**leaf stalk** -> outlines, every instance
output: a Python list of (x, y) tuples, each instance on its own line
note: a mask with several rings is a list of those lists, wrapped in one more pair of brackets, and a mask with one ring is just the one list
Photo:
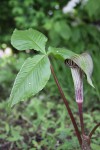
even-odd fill
[(89, 134), (89, 135), (90, 140), (95, 131), (100, 125), (100, 121), (92, 130)]

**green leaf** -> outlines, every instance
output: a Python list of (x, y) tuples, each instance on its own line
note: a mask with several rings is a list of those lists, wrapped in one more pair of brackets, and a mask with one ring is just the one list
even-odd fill
[(72, 34), (71, 30), (67, 23), (65, 21), (61, 21), (59, 22), (58, 20), (56, 23), (55, 21), (54, 27), (55, 31), (65, 40), (69, 40)]
[(55, 57), (60, 58), (63, 60), (72, 58), (73, 56), (77, 56), (75, 57), (79, 56), (79, 55), (65, 48), (59, 48), (49, 47), (48, 50), (48, 54), (53, 54)]
[(12, 106), (20, 101), (22, 101), (31, 96), (34, 95), (43, 89), (45, 86), (50, 77), (50, 72), (51, 74), (50, 67), (50, 63), (48, 57), (44, 55), (37, 55), (32, 58), (28, 58), (24, 63), (15, 80), (15, 82), (13, 86), (13, 88), (11, 92), (9, 104), (9, 106)]
[(93, 150), (99, 150), (100, 149), (100, 145), (98, 145), (94, 143), (92, 143), (91, 146)]
[(53, 54), (55, 57), (60, 58), (64, 61), (64, 60), (69, 59), (70, 59), (76, 63), (84, 72), (86, 74), (88, 83), (92, 86), (94, 87), (92, 82), (91, 77), (93, 69), (93, 64), (91, 56), (87, 53), (79, 54), (77, 54), (71, 51), (64, 48), (57, 48), (49, 47), (48, 52), (48, 54)]
[[(99, 8), (100, 4), (100, 0), (97, 1), (99, 2), (95, 3), (95, 0), (88, 0), (86, 5), (85, 8), (87, 11), (90, 17), (91, 19), (91, 17), (95, 17), (96, 20), (97, 16), (99, 16), (100, 14), (100, 10), (99, 12), (100, 6)], [(95, 14), (95, 12), (96, 12), (96, 13)]]
[(47, 40), (46, 36), (39, 32), (39, 31), (31, 29), (25, 30), (19, 30), (15, 29), (12, 35), (11, 39), (11, 43), (16, 49), (20, 50), (24, 50), (35, 49), (33, 50), (42, 51), (40, 52), (45, 53), (45, 45), (47, 41)]

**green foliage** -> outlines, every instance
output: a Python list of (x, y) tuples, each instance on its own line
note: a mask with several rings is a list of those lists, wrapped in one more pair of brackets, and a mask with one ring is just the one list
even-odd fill
[(47, 40), (47, 38), (41, 33), (35, 30), (31, 29), (23, 31), (15, 30), (14, 32), (11, 39), (11, 43), (16, 49), (21, 50), (36, 49), (34, 50), (41, 51), (43, 53), (45, 53), (45, 44)]
[[(49, 43), (53, 46), (60, 46), (61, 44), (68, 47), (68, 49), (72, 49), (75, 51), (84, 51), (84, 50), (97, 51), (100, 44), (99, 39), (98, 41), (96, 37), (100, 37), (100, 32), (98, 28), (99, 24), (100, 8), (99, 10), (100, 0), (98, 0), (95, 4), (95, 0), (88, 0), (86, 4), (82, 5), (84, 4), (82, 2), (73, 9), (75, 9), (75, 13), (71, 14), (64, 14), (62, 10), (65, 5), (67, 4), (68, 0), (63, 0), (63, 2), (58, 2), (60, 1), (55, 0), (51, 2), (50, 0), (49, 1), (44, 3), (44, 1), (36, 0), (38, 1), (32, 0), (26, 0), (22, 1), (18, 0), (19, 1), (8, 0), (7, 2), (3, 1), (2, 0), (2, 5), (0, 5), (0, 16), (1, 26), (0, 33), (3, 37), (0, 37), (0, 42), (1, 44), (5, 42), (10, 43), (10, 35), (12, 34), (13, 30), (16, 26), (17, 29), (23, 29), (34, 28), (44, 33), (48, 36), (49, 40)], [(6, 18), (5, 16), (6, 13)]]
[[(18, 1), (10, 0), (6, 1), (1, 1), (2, 5), (0, 5), (0, 22), (1, 20), (0, 27), (0, 43), (1, 43), (0, 47), (4, 48), (3, 47), (2, 43), (6, 43), (11, 46), (10, 43), (10, 37), (14, 29), (14, 28), (21, 29), (35, 28), (43, 33), (47, 36), (49, 40), (48, 44), (52, 46), (59, 47), (62, 45), (68, 49), (72, 49), (75, 53), (81, 53), (88, 50), (91, 54), (94, 62), (94, 69), (93, 76), (94, 86), (96, 87), (96, 91), (94, 88), (94, 90), (90, 88), (85, 83), (85, 97), (87, 97), (87, 101), (86, 104), (90, 106), (94, 101), (94, 97), (97, 103), (100, 99), (100, 85), (99, 78), (100, 74), (99, 70), (99, 59), (100, 55), (99, 50), (100, 44), (99, 17), (100, 11), (99, 7), (100, 3), (100, 0), (98, 0), (95, 4), (95, 0), (88, 0), (86, 4), (81, 3), (74, 8), (75, 12), (72, 14), (64, 14), (62, 11), (63, 7), (67, 4), (68, 1), (64, 0), (63, 2), (58, 2), (57, 0), (51, 1), (46, 2), (38, 0), (37, 1), (33, 0), (24, 0), (23, 2), (19, 0)], [(67, 83), (71, 82), (71, 77), (67, 80), (65, 75), (65, 77), (62, 78), (67, 81), (66, 82)], [(72, 88), (66, 88), (66, 92), (70, 90), (71, 95), (73, 95), (72, 91), (70, 89)], [(64, 76), (65, 70), (63, 68), (61, 74), (62, 72), (63, 76)], [(58, 71), (59, 72), (61, 67), (59, 67), (57, 73), (59, 77)], [(52, 88), (53, 90), (53, 85), (50, 89)], [(90, 104), (90, 100), (91, 98), (91, 102)], [(66, 37), (65, 35), (66, 32)]]
[(61, 48), (49, 47), (48, 50), (48, 54), (52, 54), (58, 58), (61, 58), (64, 62), (64, 60), (73, 58), (74, 57), (78, 57), (78, 54), (76, 54), (73, 52), (65, 48)]
[[(44, 88), (46, 84), (49, 79), (50, 75), (50, 66), (49, 61), (46, 55), (46, 54), (44, 55), (38, 55), (31, 59), (32, 58), (27, 59), (22, 67), (15, 80), (15, 81), (10, 97), (10, 105), (12, 106), (17, 103), (28, 98), (33, 95), (34, 95)], [(38, 50), (43, 53), (44, 53), (45, 44), (44, 43), (46, 42), (47, 38), (44, 38), (45, 36), (39, 32), (35, 30), (31, 29), (27, 30), (19, 31), (15, 30), (14, 32), (11, 39), (12, 45), (16, 48), (20, 50), (32, 49), (33, 48), (36, 50)], [(85, 53), (84, 55), (79, 55), (71, 51), (67, 50), (63, 48), (57, 48), (49, 47), (47, 54), (49, 55), (52, 54), (55, 56), (57, 55), (63, 59), (63, 63), (66, 59), (70, 59), (72, 60), (86, 73), (89, 84), (93, 86), (92, 84), (91, 77), (90, 79), (92, 71), (91, 68), (93, 68), (92, 60), (90, 56), (89, 55)], [(45, 74), (45, 70), (47, 71)]]
[(71, 29), (68, 24), (67, 25), (65, 20), (61, 20), (60, 22), (58, 21), (54, 24), (54, 28), (59, 37), (63, 38), (65, 40), (69, 40), (72, 34), (71, 31)]
[(33, 96), (37, 93), (43, 89), (50, 77), (50, 64), (48, 58), (44, 55), (37, 55), (32, 58), (28, 58), (24, 63), (20, 71), (17, 76), (11, 93), (10, 98), (10, 105), (12, 106), (20, 101), (22, 101), (26, 99), (27, 98), (28, 98), (33, 95)]
[[(98, 0), (98, 3), (95, 3), (95, 0), (88, 0), (87, 4), (85, 9), (86, 9), (92, 21), (95, 17), (95, 19), (99, 19), (100, 11), (99, 10), (100, 0)], [(95, 14), (95, 12), (96, 12), (96, 13)]]
[(22, 53), (21, 53), (18, 55), (14, 55), (9, 57), (1, 58), (0, 59), (0, 92), (1, 90), (0, 97), (0, 101), (4, 100), (8, 97), (9, 97), (10, 92), (12, 87), (12, 85), (16, 76), (16, 72), (17, 74), (19, 70), (22, 65), (27, 57), (30, 55)]
[[(79, 145), (77, 139), (73, 130), (73, 126), (70, 123), (69, 117), (66, 111), (66, 109), (64, 105), (60, 99), (56, 99), (51, 97), (47, 97), (49, 96), (43, 92), (40, 93), (40, 94), (35, 97), (30, 99), (29, 101), (25, 101), (19, 104), (13, 109), (12, 108), (12, 112), (9, 116), (7, 113), (7, 105), (6, 101), (2, 101), (0, 104), (0, 149), (10, 149), (10, 148), (19, 150), (21, 149), (25, 150), (30, 149), (35, 149), (52, 150), (56, 149), (63, 150), (67, 149), (70, 150), (76, 149), (74, 150), (80, 150)], [(94, 125), (98, 122), (99, 116), (99, 111), (88, 111), (88, 113), (84, 111), (84, 118), (86, 130), (86, 133), (89, 133), (91, 131), (88, 129), (92, 129)], [(99, 137), (100, 129), (99, 127), (96, 131), (92, 140), (92, 145), (91, 145), (93, 150), (96, 150), (96, 148), (99, 148), (100, 141)], [(74, 105), (70, 106), (72, 107), (73, 112), (78, 124), (79, 124), (79, 121), (77, 113), (77, 109)]]
[[(62, 11), (63, 7), (67, 4), (68, 0), (64, 0), (60, 2), (57, 0), (49, 1), (37, 0), (16, 0), (3, 0), (0, 4), (0, 49), (2, 48), (5, 52), (4, 43), (11, 47), (10, 42), (10, 38), (14, 28), (21, 30), (30, 28), (34, 28), (45, 34), (49, 40), (47, 44), (52, 46), (59, 47), (63, 46), (67, 49), (72, 49), (76, 53), (81, 53), (88, 50), (91, 54), (94, 63), (93, 82), (96, 89), (92, 88), (87, 84), (84, 78), (84, 95), (85, 99), (84, 104), (84, 115), (85, 127), (88, 129), (92, 129), (94, 125), (98, 122), (99, 118), (99, 111), (100, 107), (98, 104), (100, 100), (100, 67), (99, 63), (100, 57), (100, 53), (99, 49), (100, 45), (100, 29), (99, 31), (100, 23), (99, 19), (100, 17), (100, 0), (97, 1), (93, 0), (88, 0), (86, 4), (83, 5), (81, 2), (74, 8), (74, 13), (70, 13), (64, 14)], [(27, 55), (26, 51), (18, 54), (18, 50), (13, 56), (5, 59), (0, 58), (0, 149), (19, 149), (28, 150), (26, 149), (34, 150), (41, 149), (45, 150), (50, 149), (50, 150), (57, 149), (74, 149), (78, 150), (77, 140), (73, 134), (73, 128), (70, 124), (70, 120), (62, 103), (59, 96), (58, 90), (51, 75), (50, 80), (43, 91), (39, 93), (38, 98), (33, 98), (27, 102), (25, 101), (21, 104), (16, 106), (10, 115), (7, 115), (7, 103), (8, 99), (14, 79), (20, 68), (27, 57), (35, 53), (31, 50), (30, 55)], [(53, 58), (52, 62), (56, 73), (64, 92), (70, 103), (78, 124), (79, 124), (77, 117), (77, 107), (74, 98), (74, 94), (73, 85), (69, 69), (65, 69), (65, 65), (59, 60), (54, 60)], [(100, 140), (99, 136), (100, 130), (98, 128), (92, 140), (92, 146), (91, 144), (93, 150), (100, 149)], [(8, 140), (13, 139), (14, 136), (15, 141)], [(62, 142), (64, 137), (66, 142)], [(63, 123), (59, 121), (62, 119)], [(12, 134), (15, 133), (16, 137)], [(47, 96), (44, 96), (44, 92)], [(16, 51), (13, 49), (14, 53)], [(43, 118), (40, 120), (41, 116)], [(64, 130), (66, 127), (66, 131)]]
[(85, 73), (87, 76), (87, 80), (90, 85), (94, 87), (92, 83), (91, 76), (93, 69), (93, 64), (92, 59), (88, 53), (84, 53), (80, 55), (73, 52), (65, 49), (63, 48), (57, 48), (49, 47), (49, 52), (47, 53), (51, 54), (50, 53), (58, 57), (59, 57), (64, 60), (69, 59), (70, 59), (76, 63)]
[[(3, 75), (2, 76), (4, 78), (0, 84), (3, 88), (3, 90), (0, 94), (0, 102), (1, 100), (0, 107), (0, 147), (2, 150), (4, 145), (6, 145), (4, 149), (12, 147), (12, 149), (21, 149), (25, 150), (30, 149), (53, 149), (63, 149), (66, 147), (72, 150), (74, 149), (79, 150), (79, 145), (73, 131), (73, 127), (70, 123), (69, 117), (66, 111), (65, 107), (62, 103), (62, 101), (59, 96), (58, 90), (51, 76), (50, 80), (44, 90), (37, 95), (37, 97), (32, 98), (29, 100), (16, 105), (12, 112), (9, 116), (7, 110), (7, 102), (10, 91), (15, 77), (21, 66), (29, 55), (30, 54), (25, 54), (20, 52), (18, 55), (15, 55), (6, 59), (2, 59), (2, 61), (0, 64), (0, 70), (1, 68), (0, 75), (4, 69), (7, 76)], [(65, 69), (65, 65), (59, 60), (53, 60), (52, 63), (62, 86), (66, 96), (68, 99), (78, 124), (79, 124), (79, 121), (77, 113), (77, 106), (74, 99), (74, 92), (72, 86), (73, 86), (71, 78), (66, 77), (71, 75), (69, 69)], [(92, 97), (91, 92), (93, 92), (96, 96), (97, 92), (93, 89), (89, 87), (84, 89), (84, 95), (88, 96), (84, 102), (84, 118), (86, 133), (90, 131), (98, 121), (99, 119), (99, 106), (96, 102), (99, 99), (95, 99), (95, 104), (94, 102), (94, 97)], [(99, 127), (96, 131), (92, 140), (92, 149), (94, 150), (99, 147), (100, 141), (98, 137), (100, 132)], [(12, 78), (7, 78), (10, 71), (12, 75)], [(99, 84), (97, 77), (96, 83), (95, 85)], [(96, 64), (98, 59), (93, 59)], [(16, 131), (18, 135), (13, 136)], [(97, 54), (97, 58), (100, 56)], [(94, 75), (98, 77), (97, 74)], [(5, 93), (5, 98), (3, 97)], [(16, 141), (13, 141), (13, 137), (14, 139)], [(96, 72), (98, 67), (97, 65)], [(1, 80), (1, 74), (0, 79)], [(62, 76), (63, 73), (63, 78)]]

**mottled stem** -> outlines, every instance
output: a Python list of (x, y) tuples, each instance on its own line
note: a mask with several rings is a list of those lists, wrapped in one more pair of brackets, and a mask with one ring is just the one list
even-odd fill
[(90, 144), (90, 140), (89, 136), (83, 135), (82, 136), (82, 150), (91, 150)]

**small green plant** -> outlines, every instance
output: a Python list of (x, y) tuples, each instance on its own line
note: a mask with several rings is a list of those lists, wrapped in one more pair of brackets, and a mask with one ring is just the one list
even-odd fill
[[(15, 30), (11, 38), (11, 44), (17, 49), (21, 51), (23, 50), (27, 50), (31, 49), (35, 50), (39, 52), (39, 54), (29, 58), (27, 58), (20, 70), (15, 80), (11, 93), (9, 101), (9, 107), (11, 107), (18, 103), (18, 102), (23, 101), (32, 96), (33, 96), (43, 89), (47, 83), (50, 77), (51, 72), (53, 76), (61, 96), (68, 112), (76, 133), (80, 146), (83, 150), (90, 150), (90, 140), (94, 132), (100, 124), (100, 123), (96, 125), (89, 135), (86, 135), (84, 131), (83, 114), (82, 110), (83, 98), (83, 75), (86, 74), (88, 83), (92, 86), (93, 86), (91, 78), (93, 68), (93, 64), (91, 56), (87, 53), (84, 53), (80, 55), (73, 52), (65, 48), (58, 48), (50, 47), (46, 48), (47, 37), (38, 31), (31, 29), (27, 30), (23, 30), (23, 31), (19, 30)], [(67, 100), (60, 85), (55, 73), (53, 67), (51, 63), (51, 57), (53, 56), (57, 58), (57, 59), (61, 59), (63, 64), (64, 63), (71, 68), (71, 71), (74, 83), (76, 99), (77, 104), (78, 104), (80, 120), (81, 130), (81, 135), (80, 133), (76, 122)], [(66, 65), (65, 68), (66, 70)]]

